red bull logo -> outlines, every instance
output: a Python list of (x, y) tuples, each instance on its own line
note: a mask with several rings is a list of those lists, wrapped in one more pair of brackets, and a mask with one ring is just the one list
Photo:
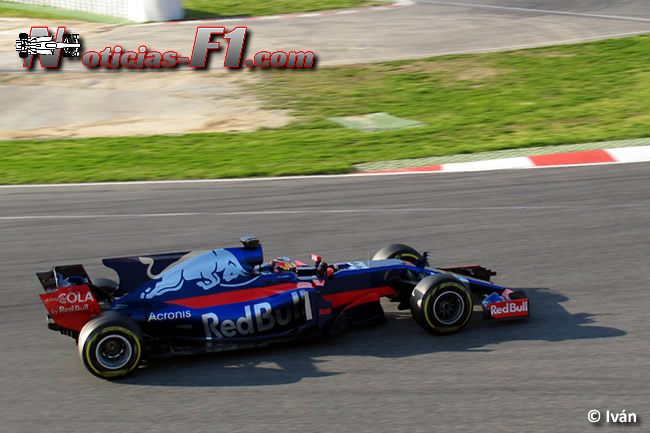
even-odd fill
[(496, 318), (501, 318), (521, 316), (528, 316), (528, 299), (520, 299), (518, 300), (513, 300), (505, 301), (489, 304), (489, 309), (491, 317)]
[(293, 304), (285, 307), (274, 309), (270, 303), (264, 302), (244, 306), (244, 314), (236, 319), (227, 319), (223, 320), (214, 312), (201, 315), (207, 340), (247, 336), (272, 330), (276, 326), (281, 327), (289, 325), (292, 321), (297, 322), (304, 318), (312, 320), (311, 306), (308, 294), (303, 290), (291, 293)]
[(159, 280), (153, 286), (146, 289), (140, 297), (150, 299), (171, 292), (179, 291), (187, 283), (192, 283), (204, 290), (208, 290), (220, 285), (226, 287), (235, 287), (250, 283), (253, 279), (248, 279), (242, 283), (233, 282), (242, 276), (247, 276), (247, 273), (238, 260), (232, 253), (224, 249), (211, 251), (191, 259), (159, 275)]

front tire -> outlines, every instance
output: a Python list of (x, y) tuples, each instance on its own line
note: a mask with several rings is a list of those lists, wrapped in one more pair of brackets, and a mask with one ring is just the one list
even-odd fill
[(79, 354), (86, 368), (95, 376), (106, 379), (113, 379), (126, 376), (138, 367), (142, 357), (142, 333), (137, 323), (127, 316), (116, 312), (109, 311), (101, 314), (86, 323), (80, 333), (78, 343)]
[(473, 311), (472, 296), (465, 284), (457, 278), (446, 274), (437, 274), (427, 276), (418, 283), (412, 292), (410, 303), (412, 315), (417, 323), (426, 330), (435, 334), (447, 334), (459, 331), (467, 324)]
[(391, 244), (381, 249), (374, 255), (372, 260), (400, 259), (414, 264), (422, 260), (423, 256), (416, 250), (408, 245), (396, 243), (395, 244)]

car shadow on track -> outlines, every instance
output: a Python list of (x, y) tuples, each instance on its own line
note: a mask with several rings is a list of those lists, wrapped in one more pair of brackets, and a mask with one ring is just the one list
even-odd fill
[(409, 311), (396, 311), (394, 304), (383, 304), (386, 309), (386, 320), (383, 324), (352, 330), (334, 338), (311, 342), (280, 344), (264, 348), (201, 355), (183, 356), (150, 360), (132, 375), (115, 383), (154, 386), (199, 386), (206, 387), (275, 385), (297, 382), (305, 378), (323, 377), (345, 373), (320, 371), (319, 364), (328, 362), (327, 357), (372, 356), (382, 358), (399, 358), (439, 352), (487, 352), (498, 350), (493, 345), (506, 342), (527, 341), (560, 342), (570, 340), (619, 337), (625, 335), (624, 331), (615, 328), (590, 325), (595, 322), (594, 315), (587, 313), (571, 314), (560, 305), (567, 297), (543, 288), (525, 288), (531, 300), (531, 317), (527, 320), (503, 321), (483, 321), (481, 312), (475, 312), (468, 326), (459, 333), (445, 336), (434, 336), (421, 329), (412, 319)]

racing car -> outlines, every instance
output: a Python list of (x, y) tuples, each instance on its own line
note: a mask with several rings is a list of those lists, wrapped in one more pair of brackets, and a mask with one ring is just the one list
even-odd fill
[(320, 256), (312, 255), (310, 265), (284, 256), (265, 262), (260, 241), (254, 236), (241, 237), (242, 247), (216, 249), (202, 253), (182, 252), (102, 259), (103, 264), (117, 273), (120, 282), (102, 278), (90, 278), (82, 265), (56, 266), (50, 271), (36, 273), (46, 293), (40, 295), (48, 313), (48, 327), (76, 340), (81, 361), (91, 373), (101, 378), (112, 379), (124, 376), (134, 371), (146, 356), (221, 351), (305, 338), (333, 336), (348, 328), (380, 321), (385, 317), (379, 298), (385, 297), (398, 304), (398, 310), (410, 310), (417, 324), (433, 334), (448, 334), (458, 331), (469, 322), (475, 299), (485, 298), (480, 303), (485, 319), (528, 318), (529, 302), (524, 292), (495, 285), (489, 280), (496, 273), (481, 266), (464, 266), (449, 268), (429, 267), (427, 256), (404, 244), (391, 244), (379, 250), (371, 260), (327, 264)]
[(26, 33), (20, 33), (18, 39), (15, 44), (16, 51), (19, 51), (19, 58), (25, 58), (29, 55), (52, 55), (56, 49), (62, 49), (63, 56), (70, 57), (76, 57), (80, 56), (80, 43), (78, 34), (64, 34), (61, 42), (55, 42), (52, 36), (39, 36), (31, 37)]

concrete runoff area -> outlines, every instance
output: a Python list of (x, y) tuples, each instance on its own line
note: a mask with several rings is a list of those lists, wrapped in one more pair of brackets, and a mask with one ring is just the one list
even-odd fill
[(341, 117), (329, 117), (328, 120), (331, 120), (347, 128), (367, 132), (373, 132), (390, 131), (403, 129), (424, 126), (422, 122), (401, 118), (382, 112), (361, 115)]

